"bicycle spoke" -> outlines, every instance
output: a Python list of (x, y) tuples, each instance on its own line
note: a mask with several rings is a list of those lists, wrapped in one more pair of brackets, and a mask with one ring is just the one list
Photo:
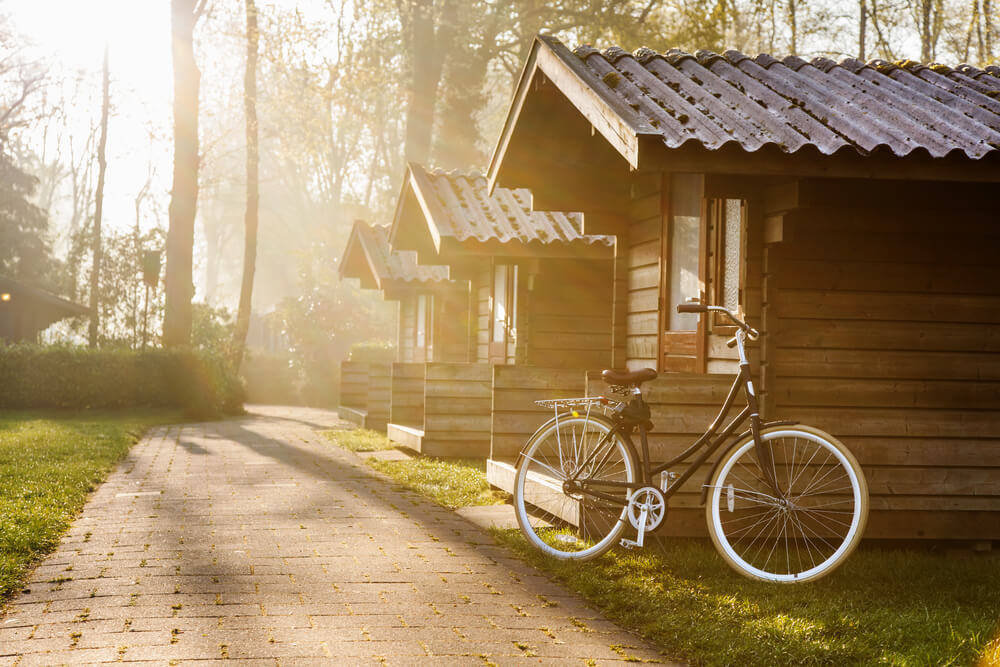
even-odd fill
[[(799, 576), (808, 572), (811, 578), (820, 576), (837, 565), (844, 551), (841, 547), (847, 539), (856, 540), (858, 505), (856, 501), (857, 481), (833, 445), (800, 431), (774, 436), (764, 432), (762, 445), (769, 449), (758, 460), (756, 443), (747, 442), (726, 455), (723, 470), (713, 482), (710, 510), (718, 516), (714, 531), (718, 543), (733, 566), (750, 576), (778, 581), (800, 581)], [(763, 465), (774, 478), (777, 489), (764, 479)], [(736, 502), (734, 512), (727, 511), (727, 498)]]

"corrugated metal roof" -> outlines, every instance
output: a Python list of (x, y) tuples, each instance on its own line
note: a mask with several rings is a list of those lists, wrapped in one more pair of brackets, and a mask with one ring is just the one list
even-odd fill
[(576, 244), (613, 247), (615, 242), (612, 236), (581, 234), (582, 214), (576, 213), (533, 211), (531, 205), (531, 192), (526, 189), (495, 188), (490, 196), (487, 180), (483, 174), (426, 169), (411, 163), (410, 170), (420, 170), (429, 182), (438, 208), (444, 213), (443, 219), (435, 220), (440, 236), (451, 236), (461, 242), (467, 241), (517, 243), (528, 245)]
[[(369, 225), (362, 221), (355, 221), (352, 238), (357, 238), (361, 251), (365, 253), (366, 259), (374, 274), (377, 282), (382, 287), (389, 281), (399, 281), (409, 283), (443, 283), (449, 280), (449, 270), (447, 266), (417, 264), (417, 252), (393, 250), (389, 242), (389, 226)], [(349, 255), (354, 249), (350, 240), (345, 251), (345, 257), (341, 267), (348, 266)]]
[(936, 158), (957, 152), (975, 160), (1000, 151), (1000, 67), (924, 65), (910, 61), (891, 63), (877, 60), (865, 63), (849, 57), (836, 62), (826, 58), (803, 59), (793, 56), (779, 60), (764, 53), (752, 58), (737, 51), (688, 53), (675, 49), (660, 54), (646, 47), (630, 53), (616, 46), (602, 51), (583, 45), (570, 52), (550, 37), (542, 38), (569, 67), (584, 72), (584, 81), (602, 96), (618, 102), (613, 106), (635, 115), (625, 120), (634, 127), (652, 128), (670, 149), (695, 141), (712, 150), (732, 142), (751, 152), (770, 144), (789, 154), (808, 146), (828, 155), (849, 147), (864, 155), (881, 148), (901, 157), (922, 149)]

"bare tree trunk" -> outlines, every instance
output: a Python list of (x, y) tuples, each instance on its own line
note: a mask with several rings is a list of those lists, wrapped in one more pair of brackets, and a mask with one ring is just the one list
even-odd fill
[(434, 77), (435, 61), (433, 10), (433, 0), (409, 0), (409, 48), (411, 59), (411, 71), (409, 79), (404, 156), (407, 161), (426, 162), (429, 155), (433, 126), (434, 110), (438, 80)]
[(244, 95), (246, 118), (247, 166), (247, 200), (245, 218), (245, 240), (243, 273), (237, 320), (234, 333), (233, 350), (233, 366), (238, 369), (244, 356), (252, 306), (252, 297), (257, 249), (259, 191), (258, 171), (259, 159), (258, 127), (256, 106), (257, 92), (257, 80), (256, 76), (259, 35), (255, 0), (246, 0), (247, 28), (247, 54)]
[(984, 65), (993, 61), (993, 50), (992, 35), (993, 33), (992, 0), (984, 0), (982, 5), (985, 37), (985, 53), (980, 53), (980, 64)]
[(163, 344), (167, 347), (190, 345), (192, 324), (193, 266), (194, 221), (197, 207), (199, 162), (198, 118), (200, 75), (194, 56), (193, 32), (197, 17), (195, 0), (172, 0), (172, 52), (174, 72), (174, 155), (173, 183), (169, 208), (169, 224), (166, 247), (165, 308), (163, 328)]
[(792, 55), (798, 55), (797, 42), (797, 13), (796, 0), (788, 0), (788, 13), (790, 30), (791, 34), (790, 51)]
[(859, 25), (858, 48), (858, 59), (862, 61), (866, 61), (866, 35), (868, 14), (866, 4), (866, 0), (859, 0)]
[(99, 167), (98, 178), (95, 200), (95, 212), (93, 232), (93, 263), (90, 282), (90, 297), (89, 304), (91, 312), (89, 327), (89, 347), (96, 347), (98, 341), (100, 313), (99, 306), (99, 282), (102, 259), (102, 233), (103, 199), (106, 165), (106, 150), (109, 107), (110, 78), (109, 73), (109, 54), (107, 43), (104, 50), (103, 73), (103, 92), (101, 130), (101, 135), (98, 148), (98, 163)]
[(931, 8), (932, 0), (921, 0), (920, 14), (921, 20), (920, 32), (921, 46), (921, 58), (924, 63), (930, 62), (932, 58), (931, 47)]
[[(137, 275), (141, 275), (142, 261), (141, 222), (141, 204), (147, 198), (152, 182), (152, 170), (150, 169), (144, 184), (137, 194), (134, 200), (135, 216), (135, 226), (133, 232), (133, 245)], [(139, 283), (135, 281), (132, 292), (132, 348), (137, 349), (139, 345), (139, 320), (138, 315), (139, 289)]]

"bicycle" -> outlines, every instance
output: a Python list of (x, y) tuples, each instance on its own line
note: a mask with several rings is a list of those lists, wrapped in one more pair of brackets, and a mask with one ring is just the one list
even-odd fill
[[(531, 436), (517, 458), (514, 486), (514, 508), (519, 526), (531, 545), (558, 559), (592, 560), (619, 543), (626, 548), (643, 547), (645, 535), (659, 527), (667, 515), (668, 501), (714, 452), (731, 442), (712, 466), (701, 491), (710, 537), (723, 559), (735, 570), (752, 579), (784, 583), (812, 581), (830, 573), (847, 558), (859, 542), (867, 520), (869, 499), (866, 481), (857, 460), (839, 440), (821, 430), (792, 421), (761, 421), (745, 343), (758, 338), (760, 333), (726, 308), (690, 302), (677, 306), (680, 313), (722, 312), (738, 327), (728, 345), (737, 349), (740, 368), (718, 415), (703, 434), (681, 453), (654, 468), (650, 464), (648, 434), (654, 427), (640, 386), (659, 375), (651, 368), (632, 372), (604, 371), (601, 375), (613, 392), (629, 397), (621, 402), (601, 396), (536, 402), (556, 413)], [(726, 426), (722, 425), (742, 389), (747, 404)], [(628, 525), (636, 530), (636, 540), (620, 538)], [(698, 452), (680, 474), (670, 470)], [(642, 457), (636, 451), (631, 435), (638, 429)], [(748, 420), (749, 428), (733, 436)]]

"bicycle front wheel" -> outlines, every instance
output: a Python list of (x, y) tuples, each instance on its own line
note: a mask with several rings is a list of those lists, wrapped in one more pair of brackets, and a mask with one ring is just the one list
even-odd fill
[[(742, 441), (724, 454), (712, 479), (706, 511), (710, 535), (722, 557), (737, 571), (750, 578), (779, 583), (794, 583), (815, 580), (830, 573), (846, 559), (858, 544), (865, 527), (868, 511), (868, 490), (862, 471), (854, 456), (843, 444), (825, 432), (806, 426), (765, 428), (761, 436), (771, 460), (767, 464), (770, 475), (760, 465), (752, 438)], [(776, 480), (777, 492), (767, 481), (771, 475)]]
[[(614, 486), (614, 483), (632, 483), (635, 479), (635, 461), (630, 447), (616, 434), (612, 435), (612, 423), (604, 417), (573, 417), (568, 415), (546, 423), (531, 438), (522, 452), (516, 473), (513, 496), (516, 516), (520, 529), (532, 545), (552, 557), (565, 560), (589, 560), (602, 554), (613, 546), (625, 528), (627, 503), (631, 486)], [(573, 479), (581, 484), (583, 489), (565, 484)]]

